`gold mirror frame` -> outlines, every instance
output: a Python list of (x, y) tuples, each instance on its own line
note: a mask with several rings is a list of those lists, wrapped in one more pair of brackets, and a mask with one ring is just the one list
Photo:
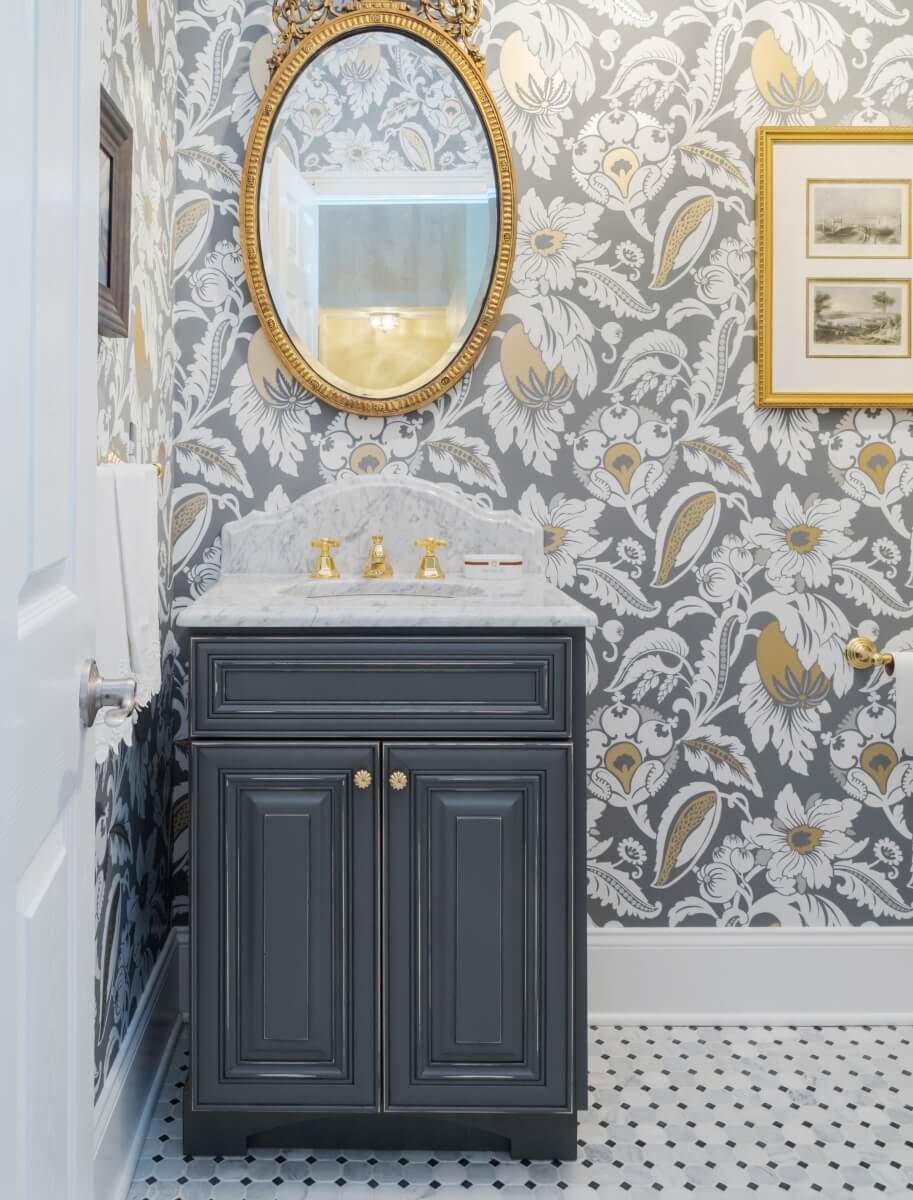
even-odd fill
[[(516, 186), (509, 142), (497, 106), (484, 75), (484, 60), (477, 47), (467, 40), (478, 20), (478, 9), (470, 20), (465, 15), (473, 5), (449, 0), (420, 0), (417, 10), (395, 0), (360, 0), (337, 12), (330, 7), (331, 0), (281, 0), (273, 9), (279, 33), (276, 52), (269, 62), (273, 74), (258, 108), (249, 136), (242, 175), (239, 207), (242, 255), (248, 284), (262, 327), (285, 368), (313, 395), (342, 410), (366, 416), (394, 416), (423, 408), (453, 387), (478, 359), (495, 328), (509, 288), (516, 236)], [(442, 56), (469, 92), (486, 133), (497, 179), (499, 216), (495, 255), (488, 289), (477, 320), (458, 353), (439, 374), (418, 389), (388, 398), (373, 399), (343, 390), (325, 379), (293, 344), (280, 319), (267, 286), (259, 239), (259, 195), (266, 149), (274, 121), (284, 99), (299, 74), (321, 50), (352, 33), (374, 30), (393, 31), (412, 37)]]

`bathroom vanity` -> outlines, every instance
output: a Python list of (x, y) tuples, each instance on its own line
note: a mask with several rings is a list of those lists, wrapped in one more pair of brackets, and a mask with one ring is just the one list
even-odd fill
[[(192, 800), (191, 949), (191, 1076), (185, 1095), (185, 1153), (243, 1153), (247, 1144), (451, 1148), (508, 1147), (516, 1158), (574, 1158), (577, 1112), (586, 1105), (584, 734), (584, 632), (595, 616), (545, 581), (541, 531), (513, 514), (486, 513), (451, 490), (414, 482), (365, 482), (319, 488), (279, 515), (258, 514), (224, 527), (222, 580), (181, 615), (190, 637)], [(462, 562), (460, 550), (520, 552), (525, 574), (508, 585), (415, 579), (415, 537), (430, 533), (448, 540), (442, 564)], [(330, 535), (339, 542), (340, 581), (308, 580), (311, 540)], [(372, 533), (384, 531), (395, 570), (392, 580), (359, 578)]]

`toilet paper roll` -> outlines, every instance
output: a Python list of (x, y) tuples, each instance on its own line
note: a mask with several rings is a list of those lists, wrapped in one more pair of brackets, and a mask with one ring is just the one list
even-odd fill
[(897, 751), (905, 756), (913, 757), (913, 650), (894, 651), (893, 675), (895, 686), (896, 723), (894, 740)]

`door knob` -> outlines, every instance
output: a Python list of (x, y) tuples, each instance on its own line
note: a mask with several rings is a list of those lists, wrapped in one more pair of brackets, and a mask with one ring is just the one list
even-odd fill
[(354, 773), (353, 780), (355, 787), (362, 790), (370, 788), (373, 782), (373, 776), (371, 772), (365, 769), (359, 769)]
[(403, 772), (398, 770), (392, 772), (388, 778), (388, 783), (391, 789), (398, 791), (403, 790), (407, 787), (408, 780), (407, 775)]
[(81, 720), (86, 727), (92, 727), (100, 709), (111, 707), (119, 710), (118, 715), (122, 720), (132, 713), (136, 705), (136, 679), (132, 677), (106, 679), (99, 674), (95, 660), (91, 658), (85, 662), (80, 680), (79, 709)]

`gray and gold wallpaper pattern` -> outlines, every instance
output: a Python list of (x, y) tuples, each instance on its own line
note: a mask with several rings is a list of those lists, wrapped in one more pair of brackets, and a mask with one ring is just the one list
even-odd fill
[(163, 660), (162, 692), (140, 714), (131, 745), (110, 756), (96, 771), (96, 1003), (95, 1084), (97, 1097), (109, 1074), (170, 928), (171, 859), (170, 808), (172, 740), (181, 702), (180, 666), (175, 661), (176, 644), (169, 632), (170, 593), (167, 549), (174, 358), (172, 319), (171, 224), (174, 195), (174, 110), (178, 68), (174, 0), (103, 0), (101, 28), (102, 80), (134, 129), (129, 338), (99, 338), (97, 453), (101, 460), (112, 450), (124, 460), (159, 462), (167, 468), (161, 496), (160, 578)]
[[(422, 413), (384, 421), (341, 414), (319, 404), (277, 368), (246, 291), (238, 247), (238, 186), (246, 135), (266, 81), (272, 10), (261, 0), (181, 0), (177, 21), (183, 80), (177, 108), (175, 482), (172, 534), (174, 614), (218, 578), (221, 524), (255, 508), (280, 508), (319, 483), (365, 473), (414, 474), (457, 487), (483, 506), (514, 506), (543, 527), (551, 579), (599, 609), (588, 660), (589, 914), (595, 925), (829, 925), (910, 922), (913, 764), (897, 757), (889, 683), (882, 674), (854, 679), (841, 652), (857, 628), (912, 644), (913, 414), (905, 411), (757, 411), (753, 405), (753, 140), (758, 124), (913, 124), (913, 18), (896, 0), (705, 0), (649, 6), (634, 0), (500, 0), (484, 12), (488, 75), (511, 137), (519, 176), (519, 240), (513, 283), (498, 330), (470, 379)], [(341, 128), (354, 97), (393, 86), (361, 62), (325, 96), (326, 131)], [(177, 844), (177, 889), (186, 869), (186, 845)], [(177, 783), (176, 805), (187, 806), (186, 783)]]

